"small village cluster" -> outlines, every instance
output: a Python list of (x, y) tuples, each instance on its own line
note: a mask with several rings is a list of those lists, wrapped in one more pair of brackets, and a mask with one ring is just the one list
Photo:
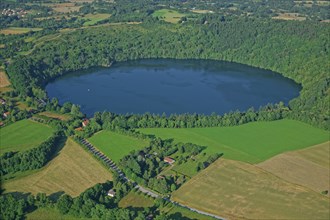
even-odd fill
[(23, 9), (13, 9), (7, 8), (9, 9), (3, 9), (2, 13), (0, 13), (4, 16), (9, 16), (9, 17), (13, 16), (17, 16), (18, 18), (22, 17), (22, 18), (26, 16), (28, 14), (27, 11), (26, 11)]

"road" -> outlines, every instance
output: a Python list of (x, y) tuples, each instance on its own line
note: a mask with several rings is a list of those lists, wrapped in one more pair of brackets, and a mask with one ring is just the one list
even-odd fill
[(81, 144), (82, 144), (93, 154), (97, 157), (102, 160), (114, 171), (118, 173), (120, 178), (124, 180), (126, 182), (132, 182), (136, 189), (137, 189), (142, 192), (155, 198), (161, 198), (176, 205), (190, 210), (197, 213), (208, 216), (218, 219), (222, 220), (226, 220), (225, 218), (206, 212), (195, 209), (172, 200), (170, 198), (164, 197), (163, 197), (155, 192), (154, 192), (139, 185), (135, 182), (127, 178), (125, 175), (112, 160), (105, 155), (101, 152), (85, 139), (83, 139), (83, 138), (79, 140)]

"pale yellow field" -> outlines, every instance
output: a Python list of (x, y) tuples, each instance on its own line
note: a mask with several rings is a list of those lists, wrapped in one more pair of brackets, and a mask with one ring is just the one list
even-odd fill
[(275, 17), (273, 17), (273, 19), (288, 20), (296, 20), (301, 21), (306, 20), (306, 17), (303, 17), (296, 13), (281, 13), (281, 14)]
[(79, 10), (81, 6), (74, 5), (76, 4), (74, 3), (58, 3), (54, 4), (50, 3), (51, 4), (44, 4), (52, 8), (54, 11), (62, 13), (67, 13), (76, 11), (80, 11)]
[(7, 75), (6, 74), (3, 69), (0, 68), (0, 86), (1, 88), (6, 87), (10, 85), (11, 85)]
[(66, 121), (70, 119), (71, 117), (68, 115), (60, 114), (52, 112), (46, 111), (47, 112), (42, 112), (38, 114), (41, 115), (51, 118), (60, 119), (58, 120)]
[(34, 194), (41, 192), (48, 194), (64, 191), (64, 192), (73, 196), (77, 196), (83, 191), (97, 183), (101, 183), (112, 179), (112, 174), (95, 159), (72, 140), (68, 139), (65, 145), (58, 155), (47, 165), (39, 171), (30, 175), (16, 179), (4, 182), (3, 187), (6, 192), (30, 192)]
[(39, 31), (43, 29), (41, 28), (26, 28), (14, 27), (10, 27), (12, 28), (8, 28), (0, 30), (0, 34), (4, 34), (6, 35), (13, 34), (22, 34), (32, 31)]
[(172, 194), (172, 198), (176, 201), (204, 211), (210, 212), (229, 219), (315, 219), (328, 219), (330, 213), (329, 209), (330, 201), (328, 197), (304, 187), (287, 182), (256, 166), (242, 162), (220, 159), (205, 170), (198, 174)]
[(283, 179), (293, 183), (307, 187), (317, 192), (321, 192), (326, 190), (330, 191), (330, 163), (329, 165), (330, 157), (330, 142), (326, 142), (309, 148), (297, 151), (290, 152), (278, 155), (257, 165), (267, 171)]
[(213, 11), (207, 10), (202, 10), (194, 9), (196, 10), (191, 10), (192, 12), (202, 14), (211, 13), (215, 13)]

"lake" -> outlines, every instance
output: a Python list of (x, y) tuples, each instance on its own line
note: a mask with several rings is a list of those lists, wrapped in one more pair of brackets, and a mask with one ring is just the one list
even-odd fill
[(198, 113), (209, 114), (213, 112), (221, 114), (231, 111), (239, 110), (244, 111), (251, 107), (257, 108), (268, 103), (276, 103), (282, 101), (286, 104), (293, 98), (298, 96), (301, 87), (293, 81), (284, 77), (277, 73), (270, 71), (235, 63), (205, 60), (183, 60), (161, 59), (152, 59), (116, 63), (109, 68), (95, 69), (67, 74), (51, 82), (45, 87), (50, 98), (57, 97), (61, 104), (68, 101), (80, 105), (83, 112), (90, 116), (97, 111), (108, 111), (118, 113), (164, 113), (168, 114), (175, 113)]

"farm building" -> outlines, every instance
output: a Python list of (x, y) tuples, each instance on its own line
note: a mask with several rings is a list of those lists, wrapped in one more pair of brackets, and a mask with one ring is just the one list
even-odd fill
[(113, 189), (110, 189), (107, 194), (108, 196), (113, 197), (114, 197), (116, 193), (115, 192)]
[(3, 112), (3, 117), (7, 118), (10, 114), (10, 112), (5, 112), (4, 114)]
[(82, 126), (85, 127), (89, 124), (89, 120), (87, 119), (86, 119), (82, 122)]
[(172, 164), (176, 161), (172, 158), (170, 157), (165, 157), (164, 160), (164, 162), (166, 162), (170, 164)]

